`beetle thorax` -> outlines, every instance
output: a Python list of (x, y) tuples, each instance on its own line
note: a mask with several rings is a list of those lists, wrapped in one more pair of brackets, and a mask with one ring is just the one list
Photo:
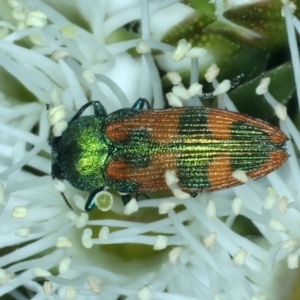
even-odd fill
[(68, 180), (73, 186), (81, 190), (90, 191), (104, 184), (104, 166), (108, 153), (108, 147), (103, 135), (103, 122), (101, 119), (94, 116), (85, 116), (79, 118), (71, 123), (61, 137), (53, 139), (51, 143), (52, 149), (52, 173), (55, 178)]

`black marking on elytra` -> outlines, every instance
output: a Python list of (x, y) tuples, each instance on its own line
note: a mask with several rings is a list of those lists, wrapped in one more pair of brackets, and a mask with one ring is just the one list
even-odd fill
[(277, 147), (271, 143), (269, 136), (261, 129), (242, 121), (236, 121), (238, 122), (233, 122), (230, 128), (231, 136), (231, 142), (234, 146), (231, 147), (230, 158), (230, 162), (232, 170), (240, 169), (246, 172), (251, 171), (257, 169), (263, 165), (269, 158), (269, 152), (275, 150)]
[[(195, 152), (194, 146), (199, 146), (199, 142), (193, 144), (190, 142), (182, 143), (180, 146), (180, 153), (177, 164), (178, 170), (178, 176), (181, 187), (191, 190), (208, 189), (211, 185), (208, 179), (208, 173), (207, 171), (209, 162), (213, 159), (207, 155), (205, 147), (201, 150), (199, 149)], [(187, 141), (191, 138), (195, 138), (198, 142), (202, 139), (211, 139), (211, 131), (207, 129), (207, 117), (209, 113), (207, 108), (198, 109), (192, 108), (188, 108), (179, 116), (179, 123), (178, 136)]]
[(200, 164), (195, 167), (192, 167), (186, 164), (186, 161), (184, 161), (184, 165), (178, 168), (178, 172), (179, 172), (178, 176), (180, 185), (180, 187), (190, 190), (197, 190), (206, 189), (210, 188), (211, 185), (208, 179), (208, 174), (206, 165), (205, 167), (200, 166)]
[(210, 136), (211, 136), (211, 132), (207, 129), (207, 117), (209, 113), (207, 108), (199, 109), (200, 108), (195, 109), (193, 106), (192, 108), (188, 108), (182, 112), (182, 113), (179, 118), (179, 125), (178, 132), (179, 136), (183, 136), (187, 138), (194, 135), (198, 135), (198, 138), (200, 133), (203, 138)]
[(132, 130), (121, 144), (116, 146), (114, 156), (119, 157), (125, 159), (127, 163), (131, 165), (134, 168), (147, 168), (150, 164), (150, 156), (149, 149), (148, 145), (151, 144), (151, 140), (150, 135), (148, 131), (143, 129), (138, 130)]
[(127, 163), (129, 163), (132, 167), (133, 168), (145, 168), (150, 166), (150, 160), (149, 155), (146, 155), (142, 153), (141, 153), (134, 154), (134, 157), (132, 157), (132, 154), (127, 155), (129, 156), (124, 155), (124, 159), (125, 158)]
[(114, 178), (106, 177), (107, 186), (114, 187), (114, 189), (119, 191), (122, 193), (131, 193), (135, 192), (139, 190), (139, 185), (137, 182), (126, 180), (128, 181), (121, 180), (123, 179), (118, 179)]

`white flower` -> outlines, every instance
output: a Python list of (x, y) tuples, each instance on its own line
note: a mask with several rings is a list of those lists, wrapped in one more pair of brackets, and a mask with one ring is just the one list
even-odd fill
[[(45, 299), (52, 295), (54, 299), (95, 299), (99, 293), (103, 299), (118, 299), (122, 294), (129, 299), (264, 299), (285, 299), (292, 283), (277, 282), (277, 274), (285, 272), (290, 275), (290, 270), (298, 267), (300, 249), (299, 219), (300, 169), (292, 144), (288, 142), (289, 160), (281, 169), (257, 181), (249, 180), (245, 185), (184, 200), (173, 197), (136, 201), (125, 207), (125, 212), (140, 209), (136, 214), (126, 215), (119, 196), (115, 196), (110, 212), (82, 212), (86, 195), (69, 186), (53, 185), (51, 177), (50, 147), (47, 142), (50, 129), (45, 105), (50, 103), (56, 108), (63, 104), (69, 120), (80, 107), (89, 100), (100, 100), (109, 113), (122, 107), (130, 107), (140, 96), (154, 101), (154, 107), (162, 109), (164, 105), (160, 79), (150, 52), (146, 51), (134, 58), (126, 51), (138, 45), (158, 49), (170, 55), (174, 48), (151, 40), (148, 19), (156, 11), (156, 17), (176, 1), (116, 1), (90, 1), (78, 0), (73, 2), (61, 1), (55, 8), (42, 1), (27, 1), (9, 0), (1, 9), (0, 35), (0, 66), (14, 79), (7, 82), (0, 82), (0, 140), (0, 234), (0, 296), (10, 293), (15, 298), (26, 288), (24, 299)], [(231, 228), (238, 214), (250, 219), (262, 235), (258, 240), (242, 236)], [(125, 25), (136, 20), (141, 16), (141, 38), (107, 43)], [(300, 147), (300, 134), (287, 116), (286, 121), (280, 121), (282, 130)], [(57, 109), (60, 113), (48, 119), (58, 135), (65, 129), (65, 112)], [(70, 211), (59, 193), (64, 191), (74, 210)], [(265, 97), (281, 116), (275, 100), (266, 92)], [(227, 96), (223, 95), (226, 108), (235, 108)], [(80, 16), (78, 24), (72, 21), (75, 14)], [(290, 18), (288, 8), (285, 6), (285, 17)], [(218, 83), (215, 78), (213, 82), (215, 88)], [(181, 79), (175, 82), (181, 86)]]

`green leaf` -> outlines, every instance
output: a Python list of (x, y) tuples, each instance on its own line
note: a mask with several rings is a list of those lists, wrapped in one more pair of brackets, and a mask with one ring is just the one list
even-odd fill
[(197, 11), (202, 13), (208, 16), (213, 19), (215, 19), (215, 6), (211, 1), (207, 0), (184, 0), (180, 2), (193, 8)]
[(284, 18), (281, 15), (281, 9), (282, 5), (280, 0), (270, 0), (268, 1), (260, 1), (245, 5), (235, 7), (224, 12), (223, 17), (217, 21), (209, 25), (205, 30), (207, 32), (219, 34), (227, 38), (236, 43), (262, 49), (275, 49), (284, 46), (287, 42), (287, 38)]
[(253, 79), (240, 86), (233, 91), (229, 93), (230, 98), (234, 103), (239, 111), (261, 119), (268, 119), (272, 116), (274, 116), (274, 111), (272, 107), (266, 102), (263, 95), (257, 95), (255, 91), (256, 87), (259, 85), (260, 81), (263, 77), (270, 77), (271, 81), (269, 87), (269, 91), (275, 99), (281, 103), (286, 104), (290, 99), (295, 89), (295, 87), (292, 64), (288, 62), (260, 75)]
[(233, 80), (236, 76), (243, 75), (242, 82), (245, 82), (254, 78), (264, 72), (266, 68), (270, 54), (270, 52), (268, 51), (246, 47), (242, 47), (233, 57), (230, 61), (221, 68), (218, 78), (219, 82), (225, 79)]

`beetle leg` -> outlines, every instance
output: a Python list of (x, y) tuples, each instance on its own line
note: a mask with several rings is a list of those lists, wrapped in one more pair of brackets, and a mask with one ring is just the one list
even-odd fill
[[(131, 194), (123, 194), (122, 196), (121, 194), (121, 198), (122, 202), (124, 205), (125, 206), (129, 203), (132, 198)], [(144, 198), (149, 199), (150, 199), (149, 195), (148, 195), (144, 193), (135, 193), (135, 197), (136, 201), (139, 201), (141, 196), (141, 194)]]
[(191, 195), (190, 196), (194, 198), (196, 198), (198, 194), (199, 193), (193, 192), (189, 194)]
[(94, 114), (97, 116), (104, 117), (108, 116), (107, 115), (106, 111), (102, 104), (98, 101), (92, 101), (88, 102), (81, 107), (75, 115), (69, 122), (69, 124), (71, 123), (80, 117), (85, 110), (90, 106), (93, 105), (94, 109)]
[[(241, 74), (233, 78), (230, 82), (231, 85), (230, 90), (231, 91), (240, 85), (241, 82), (244, 76), (244, 75), (242, 72)], [(200, 97), (199, 95), (200, 100), (209, 100), (214, 98), (216, 96), (212, 93), (208, 93), (203, 93)]]
[(96, 116), (102, 117), (106, 117), (107, 115), (107, 113), (104, 107), (101, 103), (102, 102), (96, 101), (91, 101), (93, 102), (94, 112)]
[(87, 108), (92, 105), (93, 105), (93, 102), (88, 102), (82, 106), (77, 112), (73, 118), (69, 121), (69, 125), (71, 123), (80, 117), (85, 110)]
[(150, 196), (148, 194), (144, 193), (136, 193), (135, 196), (136, 200), (139, 201), (141, 196), (143, 196), (143, 198), (148, 199), (150, 199)]
[(125, 206), (129, 203), (131, 199), (131, 195), (129, 194), (124, 194), (126, 195), (121, 195), (121, 199), (124, 206)]
[(132, 109), (139, 110), (143, 109), (143, 108), (146, 103), (147, 109), (150, 109), (150, 105), (147, 99), (141, 98), (139, 98), (134, 104), (132, 108)]
[(239, 75), (238, 75), (231, 80), (231, 86), (230, 90), (234, 89), (239, 86), (244, 76), (244, 74), (242, 73)]
[(200, 97), (199, 95), (200, 100), (209, 100), (214, 98), (215, 97), (213, 93), (203, 93)]
[(104, 187), (100, 187), (102, 188), (99, 188), (91, 192), (87, 199), (85, 206), (85, 210), (87, 211), (91, 211), (92, 209), (95, 205), (95, 197), (99, 192), (103, 191)]

